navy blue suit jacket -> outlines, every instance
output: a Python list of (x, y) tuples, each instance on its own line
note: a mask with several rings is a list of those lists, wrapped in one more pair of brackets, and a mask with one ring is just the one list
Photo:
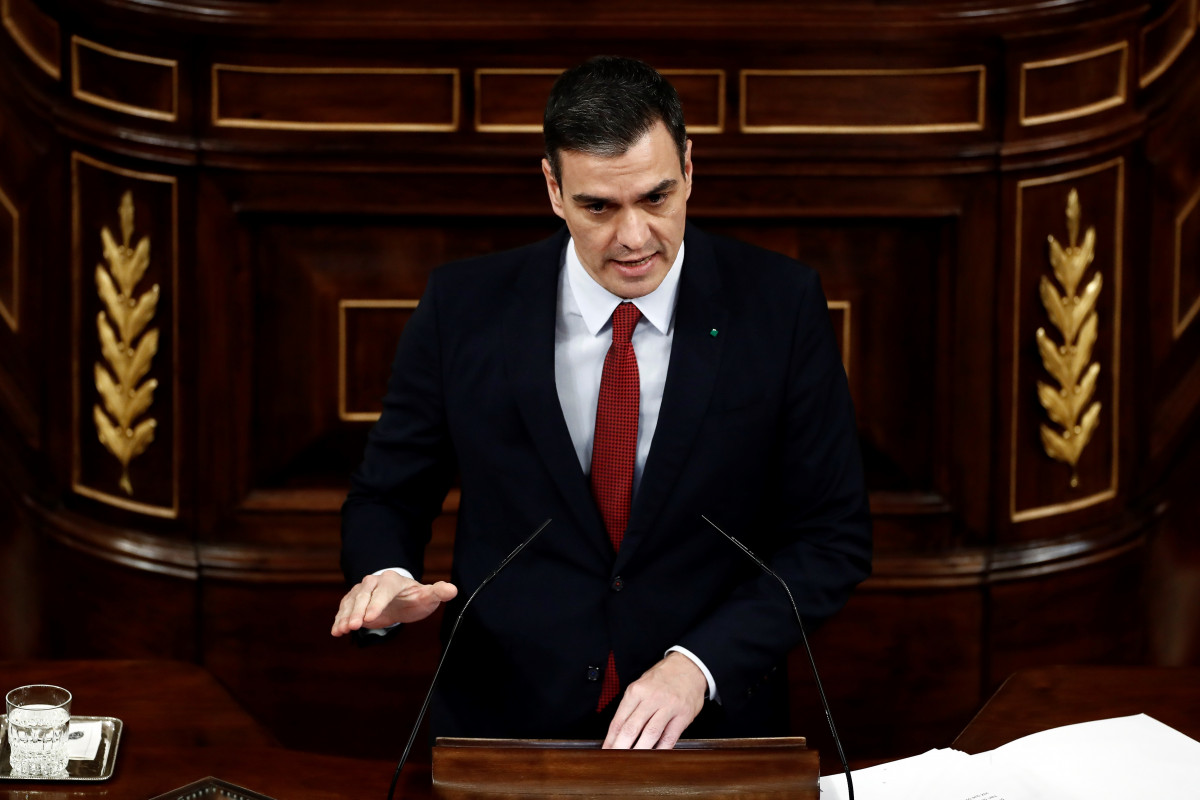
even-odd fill
[(814, 626), (835, 613), (870, 570), (870, 526), (853, 410), (822, 291), (815, 272), (779, 254), (704, 233), (688, 225), (668, 374), (657, 427), (620, 552), (614, 553), (574, 450), (558, 400), (553, 367), (558, 271), (568, 232), (517, 250), (448, 265), (435, 271), (398, 347), (381, 418), (373, 430), (343, 512), (343, 568), (350, 583), (378, 569), (401, 565), (419, 577), (432, 522), (456, 473), (462, 486), (451, 579), (461, 590), (446, 619), (513, 548), (548, 517), (552, 525), (478, 597), (461, 626), (434, 705), (435, 735), (558, 737), (593, 735), (600, 683), (592, 678), (613, 650), (622, 688), (679, 644), (699, 656), (714, 675), (721, 704), (710, 703), (685, 736), (779, 735), (786, 732), (786, 655), (800, 637), (784, 591), (700, 518), (706, 515), (760, 554), (786, 579), (807, 623)]

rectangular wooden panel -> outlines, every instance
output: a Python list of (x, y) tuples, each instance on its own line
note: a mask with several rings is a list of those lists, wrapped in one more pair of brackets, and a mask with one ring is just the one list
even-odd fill
[[(179, 511), (178, 268), (178, 233), (177, 182), (173, 176), (129, 170), (76, 153), (72, 154), (72, 292), (73, 439), (72, 488), (77, 493), (115, 507), (155, 516), (175, 518)], [(126, 463), (122, 462), (123, 442), (136, 442)]]
[(1175, 61), (1194, 37), (1197, 25), (1197, 0), (1176, 0), (1158, 19), (1143, 28), (1141, 35), (1141, 48), (1139, 54), (1139, 86), (1144, 88), (1164, 73)]
[[(1117, 492), (1118, 468), (1121, 304), (1124, 221), (1124, 160), (1117, 159), (1092, 167), (1048, 177), (1023, 180), (1017, 184), (1012, 358), (1010, 472), (1010, 518), (1017, 523), (1075, 511), (1112, 499)], [(1046, 243), (1052, 236), (1063, 250), (1092, 247), (1094, 257), (1088, 260), (1074, 289), (1063, 285), (1062, 275), (1052, 265), (1054, 246)], [(1039, 384), (1064, 397), (1087, 396), (1074, 424), (1064, 427), (1043, 404)], [(1067, 308), (1086, 308), (1089, 288), (1095, 281), (1094, 311), (1087, 315), (1094, 329), (1085, 321), (1069, 336), (1048, 312), (1047, 302)], [(1066, 357), (1078, 349), (1083, 363), (1065, 388), (1048, 368), (1039, 330), (1043, 331), (1051, 358)], [(1074, 467), (1047, 455), (1047, 430), (1072, 446), (1085, 441)], [(1073, 235), (1069, 215), (1071, 190), (1077, 191), (1080, 213)], [(1082, 433), (1094, 402), (1099, 404), (1095, 426)], [(1087, 376), (1094, 364), (1097, 372), (1089, 395)]]
[(0, 186), (0, 315), (14, 333), (19, 329), (20, 259), (20, 222), (18, 210), (4, 189)]
[(1173, 283), (1173, 333), (1175, 338), (1179, 338), (1200, 312), (1200, 209), (1200, 189), (1197, 190), (1175, 217), (1175, 227)]
[[(482, 132), (515, 133), (541, 133), (546, 99), (562, 69), (522, 69), (486, 68), (475, 71), (475, 130)], [(724, 128), (725, 71), (721, 70), (661, 70), (679, 93), (684, 110), (689, 134), (722, 132)]]
[(222, 127), (322, 131), (454, 131), (458, 129), (460, 98), (459, 70), (450, 68), (407, 69), (401, 68), (259, 66), (214, 64), (212, 68), (212, 123)]
[(178, 66), (176, 60), (149, 56), (116, 49), (72, 35), (71, 42), (72, 72), (72, 94), (79, 100), (111, 110), (139, 117), (175, 122), (178, 115)]
[(61, 76), (61, 56), (60, 29), (57, 21), (43, 12), (30, 0), (2, 0), (0, 7), (0, 17), (6, 30), (21, 49), (36, 65), (57, 81)]
[(1094, 50), (1041, 61), (1022, 63), (1020, 74), (1019, 97), (1019, 122), (1023, 127), (1062, 121), (1094, 114), (1123, 105), (1127, 98), (1128, 43), (1122, 41)]
[(741, 70), (740, 128), (743, 133), (805, 133), (860, 134), (938, 133), (983, 130), (985, 118), (986, 69), (982, 64), (957, 67), (914, 69)]
[(394, 350), (405, 325), (418, 303), (418, 298), (365, 300), (345, 299), (339, 301), (339, 418), (348, 421), (372, 421), (378, 418), (382, 409), (382, 393), (388, 379)]

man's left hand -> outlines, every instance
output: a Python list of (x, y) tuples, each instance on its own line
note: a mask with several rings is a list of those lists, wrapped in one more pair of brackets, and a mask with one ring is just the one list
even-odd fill
[(672, 652), (627, 687), (610, 726), (603, 747), (607, 749), (672, 749), (684, 731), (702, 709), (707, 691), (707, 681), (703, 673), (689, 657), (677, 652)]

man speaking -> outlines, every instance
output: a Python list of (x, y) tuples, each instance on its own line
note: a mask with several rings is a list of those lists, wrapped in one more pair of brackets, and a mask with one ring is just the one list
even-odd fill
[[(350, 584), (333, 623), (333, 636), (415, 622), (450, 602), (446, 618), (547, 517), (553, 523), (485, 589), (464, 618), (433, 702), (434, 735), (517, 738), (604, 738), (606, 747), (671, 748), (680, 737), (766, 736), (787, 734), (786, 655), (801, 637), (785, 591), (704, 521), (705, 516), (745, 543), (785, 579), (808, 626), (835, 614), (870, 569), (870, 525), (853, 410), (820, 283), (815, 272), (781, 255), (701, 232), (685, 222), (694, 168), (680, 101), (671, 84), (636, 59), (597, 57), (561, 75), (545, 111), (543, 173), (551, 206), (566, 227), (550, 239), (512, 251), (451, 264), (436, 270), (399, 343), (384, 404), (343, 511), (343, 568)], [(421, 583), (423, 549), (455, 475), (462, 486), (451, 583)]]

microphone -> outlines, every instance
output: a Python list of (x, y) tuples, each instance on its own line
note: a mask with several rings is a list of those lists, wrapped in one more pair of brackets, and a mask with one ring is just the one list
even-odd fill
[(419, 730), (430, 704), (432, 695), (453, 641), (456, 632), (470, 604), (484, 587), (489, 583), (553, 521), (548, 518), (525, 540), (500, 562), (494, 571), (483, 580), (463, 605), (452, 627), (430, 685), (407, 743), (396, 769), (387, 796), (388, 800), (393, 800), (394, 793), (402, 768), (408, 759)]
[(835, 727), (834, 722), (807, 637), (800, 613), (787, 583), (773, 570), (742, 542), (722, 529), (702, 513), (701, 518), (743, 552), (762, 570), (780, 583), (786, 593), (795, 615), (801, 633), (801, 637), (832, 737), (844, 770), (847, 782), (849, 800), (855, 800), (851, 772)]

